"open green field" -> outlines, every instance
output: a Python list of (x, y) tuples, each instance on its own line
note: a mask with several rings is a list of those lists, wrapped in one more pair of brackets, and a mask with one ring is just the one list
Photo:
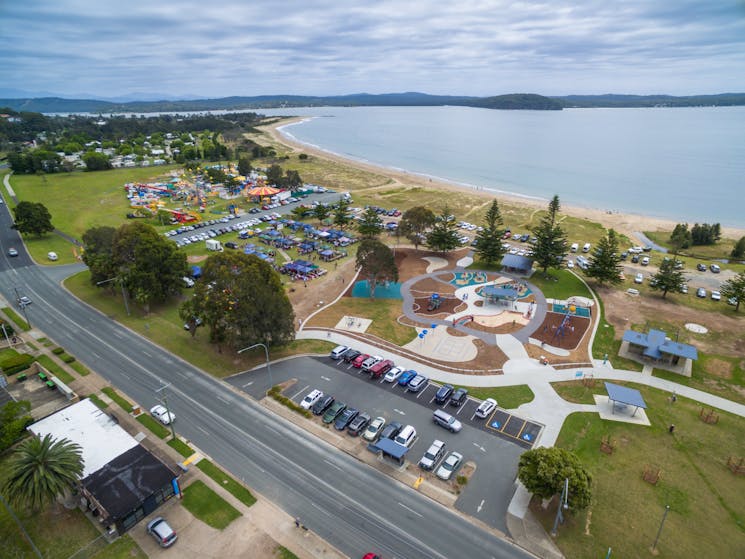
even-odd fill
[[(665, 507), (669, 505), (670, 509), (658, 547), (662, 558), (742, 557), (745, 550), (745, 483), (726, 468), (728, 456), (745, 456), (745, 419), (722, 412), (718, 423), (712, 426), (699, 420), (700, 405), (679, 396), (676, 403), (669, 403), (669, 393), (646, 387), (628, 384), (640, 390), (648, 406), (647, 413), (652, 425), (648, 427), (601, 420), (595, 413), (576, 413), (569, 416), (562, 429), (556, 445), (576, 452), (593, 475), (593, 501), (588, 510), (568, 515), (568, 520), (560, 529), (556, 542), (568, 558), (604, 557), (609, 547), (613, 549), (612, 557), (648, 557)], [(594, 388), (586, 388), (578, 382), (552, 384), (561, 395), (573, 401), (590, 402), (593, 393), (605, 394), (603, 383), (597, 382)], [(552, 505), (548, 511), (533, 507), (547, 531), (552, 525), (556, 508)], [(660, 481), (652, 486), (641, 478), (646, 466), (661, 469)], [(608, 435), (615, 446), (614, 454), (608, 455), (599, 450), (600, 440)], [(677, 426), (674, 435), (667, 432), (670, 424)]]
[(201, 480), (196, 480), (184, 489), (184, 497), (182, 501), (183, 506), (188, 510), (197, 518), (212, 527), (221, 530), (228, 526), (232, 521), (241, 516), (240, 512), (218, 495)]
[[(742, 264), (733, 263), (733, 264), (722, 263), (721, 260), (728, 260), (733, 249), (736, 243), (737, 239), (723, 238), (714, 245), (699, 245), (690, 247), (680, 251), (680, 255), (686, 264), (687, 269), (689, 262), (693, 268), (697, 262), (712, 263), (719, 263), (723, 269), (732, 269), (738, 272), (745, 268)], [(665, 232), (657, 231), (655, 232), (644, 232), (646, 236), (657, 244), (666, 248), (672, 251), (673, 247), (670, 243), (669, 239), (671, 231)]]
[(515, 386), (497, 387), (466, 387), (471, 396), (484, 400), (488, 398), (494, 398), (500, 407), (506, 409), (515, 409), (523, 404), (531, 402), (534, 398), (534, 394), (528, 385), (513, 385)]
[(545, 297), (550, 298), (565, 300), (573, 296), (580, 296), (592, 299), (592, 294), (584, 283), (574, 274), (570, 271), (565, 269), (558, 270), (550, 269), (547, 275), (539, 271), (533, 274), (529, 281), (534, 284), (542, 291)]

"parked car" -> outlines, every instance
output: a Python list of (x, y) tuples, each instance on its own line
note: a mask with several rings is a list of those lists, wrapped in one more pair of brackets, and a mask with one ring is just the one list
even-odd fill
[(641, 263), (642, 266), (646, 266), (649, 265), (650, 261), (649, 257), (646, 257), (646, 256), (642, 258)]
[(458, 470), (462, 463), (463, 457), (459, 452), (451, 452), (445, 459), (437, 470), (435, 475), (439, 478), (446, 481), (450, 479), (454, 473)]
[(226, 248), (233, 249), (237, 249), (238, 247), (238, 245), (236, 243), (232, 242), (228, 242), (224, 243), (224, 245)]
[(399, 422), (394, 421), (384, 426), (385, 427), (381, 430), (379, 438), (382, 439), (389, 439), (394, 440), (403, 427), (403, 425)]
[(422, 375), (418, 374), (407, 384), (407, 390), (411, 392), (419, 392), (428, 385), (428, 379)]
[(720, 273), (721, 271), (721, 269), (719, 265), (715, 264), (711, 264), (710, 267), (711, 272), (714, 273)]
[(300, 404), (301, 408), (305, 409), (309, 409), (320, 399), (324, 396), (323, 392), (317, 389), (315, 389), (308, 393), (305, 397)]
[(334, 360), (339, 360), (349, 349), (349, 347), (344, 345), (340, 345), (332, 349), (329, 355), (330, 358)]
[(52, 251), (48, 252), (47, 256), (50, 261), (57, 261), (58, 259), (58, 255), (54, 252), (50, 252)]
[(347, 428), (352, 421), (356, 418), (359, 413), (359, 410), (352, 408), (346, 408), (337, 416), (334, 422), (334, 426), (337, 430), (341, 431)]
[(706, 290), (704, 288), (700, 287), (699, 287), (696, 292), (696, 296), (700, 298), (706, 298), (707, 294)]
[[(203, 320), (198, 317), (194, 319), (194, 324), (195, 328), (197, 328), (203, 324)], [(185, 331), (189, 331), (191, 328), (190, 323), (184, 323), (183, 327)]]
[(342, 358), (346, 363), (350, 363), (356, 359), (357, 357), (361, 355), (361, 352), (355, 349), (350, 348), (344, 353)]
[(631, 259), (631, 262), (634, 263), (639, 263), (639, 258), (638, 254), (634, 254)]
[(394, 364), (392, 360), (384, 359), (374, 364), (369, 370), (372, 379), (378, 379), (390, 370)]
[(400, 376), (397, 383), (401, 386), (407, 386), (412, 379), (417, 376), (416, 371), (412, 370), (405, 370)]
[(397, 381), (400, 376), (404, 370), (402, 367), (393, 367), (386, 373), (384, 377), (384, 381), (391, 383)]
[(429, 471), (434, 469), (445, 454), (445, 443), (440, 440), (435, 440), (421, 458), (418, 464), (420, 468)]
[(159, 420), (162, 424), (167, 425), (175, 421), (175, 415), (167, 410), (164, 406), (159, 404), (151, 408), (150, 412), (153, 417)]
[(458, 388), (452, 395), (449, 402), (451, 406), (461, 406), (467, 399), (468, 391), (464, 388)]
[(161, 547), (165, 548), (169, 547), (175, 543), (177, 539), (177, 533), (174, 531), (163, 517), (156, 517), (147, 524), (146, 529), (149, 534), (151, 534)]
[(322, 420), (324, 424), (329, 424), (333, 422), (343, 413), (346, 408), (346, 404), (339, 401), (334, 401), (331, 405), (322, 416)]
[(687, 294), (688, 292), (688, 286), (686, 283), (682, 283), (679, 290), (681, 294)]
[(715, 301), (720, 301), (721, 299), (721, 293), (718, 291), (712, 291), (711, 294), (711, 299)]
[(698, 263), (696, 266), (696, 268), (698, 271), (705, 272), (707, 271), (707, 269), (706, 265), (702, 263)]
[(449, 384), (445, 384), (439, 388), (435, 395), (435, 399), (436, 403), (441, 405), (446, 403), (448, 401), (454, 390), (453, 386)]
[(574, 267), (574, 261), (570, 259), (568, 261), (567, 259), (566, 265), (568, 269), (573, 269)]
[(382, 417), (377, 417), (370, 422), (362, 435), (362, 438), (368, 441), (375, 441), (381, 433), (386, 423), (385, 419)]
[(334, 403), (335, 399), (332, 395), (325, 395), (319, 399), (311, 408), (312, 413), (317, 416), (322, 414)]
[(488, 398), (480, 404), (475, 413), (476, 416), (482, 419), (488, 417), (491, 413), (497, 406), (497, 401), (491, 398)]
[(353, 368), (361, 368), (363, 364), (366, 360), (370, 358), (370, 355), (364, 353), (359, 355), (352, 361)]
[(354, 419), (349, 422), (347, 429), (348, 433), (352, 436), (359, 436), (367, 427), (371, 420), (371, 416), (367, 412), (362, 412), (357, 415)]
[(370, 372), (370, 369), (377, 363), (381, 362), (384, 359), (380, 356), (371, 356), (362, 362), (360, 369), (364, 372)]
[(643, 275), (642, 273), (638, 273), (635, 275), (634, 282), (634, 283), (638, 284), (642, 284), (643, 282)]
[(415, 429), (412, 425), (407, 425), (401, 429), (401, 430), (395, 437), (394, 441), (399, 444), (406, 447), (410, 447), (413, 443), (415, 439), (417, 434)]
[(193, 279), (187, 276), (185, 276), (181, 278), (181, 280), (186, 288), (190, 288), (194, 287), (195, 283)]

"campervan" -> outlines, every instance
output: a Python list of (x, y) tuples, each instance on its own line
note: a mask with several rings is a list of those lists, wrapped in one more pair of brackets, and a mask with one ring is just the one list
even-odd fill
[(570, 247), (570, 251), (573, 252), (577, 252), (579, 247), (578, 243), (573, 243)]

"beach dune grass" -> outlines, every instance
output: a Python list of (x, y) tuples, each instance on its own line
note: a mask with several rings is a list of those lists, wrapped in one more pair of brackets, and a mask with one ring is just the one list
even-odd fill
[[(679, 397), (674, 404), (669, 401), (670, 394), (656, 389), (630, 384), (641, 391), (648, 406), (647, 413), (652, 425), (648, 427), (605, 421), (593, 413), (576, 413), (568, 416), (556, 444), (577, 453), (594, 477), (592, 505), (587, 510), (568, 515), (567, 522), (561, 527), (556, 542), (567, 557), (603, 557), (610, 546), (618, 557), (644, 557), (648, 555), (666, 505), (671, 506), (659, 545), (660, 557), (697, 558), (705, 554), (711, 557), (735, 557), (741, 555), (745, 538), (743, 523), (745, 519), (745, 485), (725, 467), (729, 456), (745, 456), (745, 439), (741, 435), (745, 426), (745, 419), (723, 412), (717, 425), (704, 424), (699, 418), (700, 404)], [(552, 385), (567, 398), (569, 390), (579, 401), (587, 402), (592, 393), (605, 394), (604, 384), (599, 382), (588, 391), (585, 387), (563, 383)], [(555, 505), (545, 511), (538, 505), (532, 508), (547, 530), (551, 529), (555, 513)], [(655, 486), (641, 479), (647, 466), (661, 470), (661, 478)], [(616, 448), (611, 456), (600, 451), (600, 440), (609, 436)], [(674, 435), (667, 432), (670, 424), (677, 426)]]

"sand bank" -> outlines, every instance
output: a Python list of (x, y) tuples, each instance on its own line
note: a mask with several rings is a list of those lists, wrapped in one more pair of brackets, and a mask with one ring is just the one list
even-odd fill
[[(471, 187), (369, 163), (344, 157), (312, 145), (303, 143), (282, 133), (281, 128), (307, 120), (307, 117), (284, 118), (270, 125), (259, 128), (267, 133), (276, 141), (297, 152), (306, 153), (388, 177), (397, 185), (449, 190), (461, 192), (465, 191), (487, 198), (498, 198), (501, 203), (540, 209), (546, 209), (547, 200), (500, 192), (476, 186)], [(653, 231), (671, 231), (677, 223), (672, 220), (636, 214), (614, 212), (607, 210), (570, 205), (562, 203), (562, 213), (575, 217), (597, 222), (608, 228), (612, 228), (632, 238), (634, 232)], [(722, 227), (723, 236), (738, 239), (745, 234), (745, 229)], [(556, 193), (561, 197), (561, 192)]]

